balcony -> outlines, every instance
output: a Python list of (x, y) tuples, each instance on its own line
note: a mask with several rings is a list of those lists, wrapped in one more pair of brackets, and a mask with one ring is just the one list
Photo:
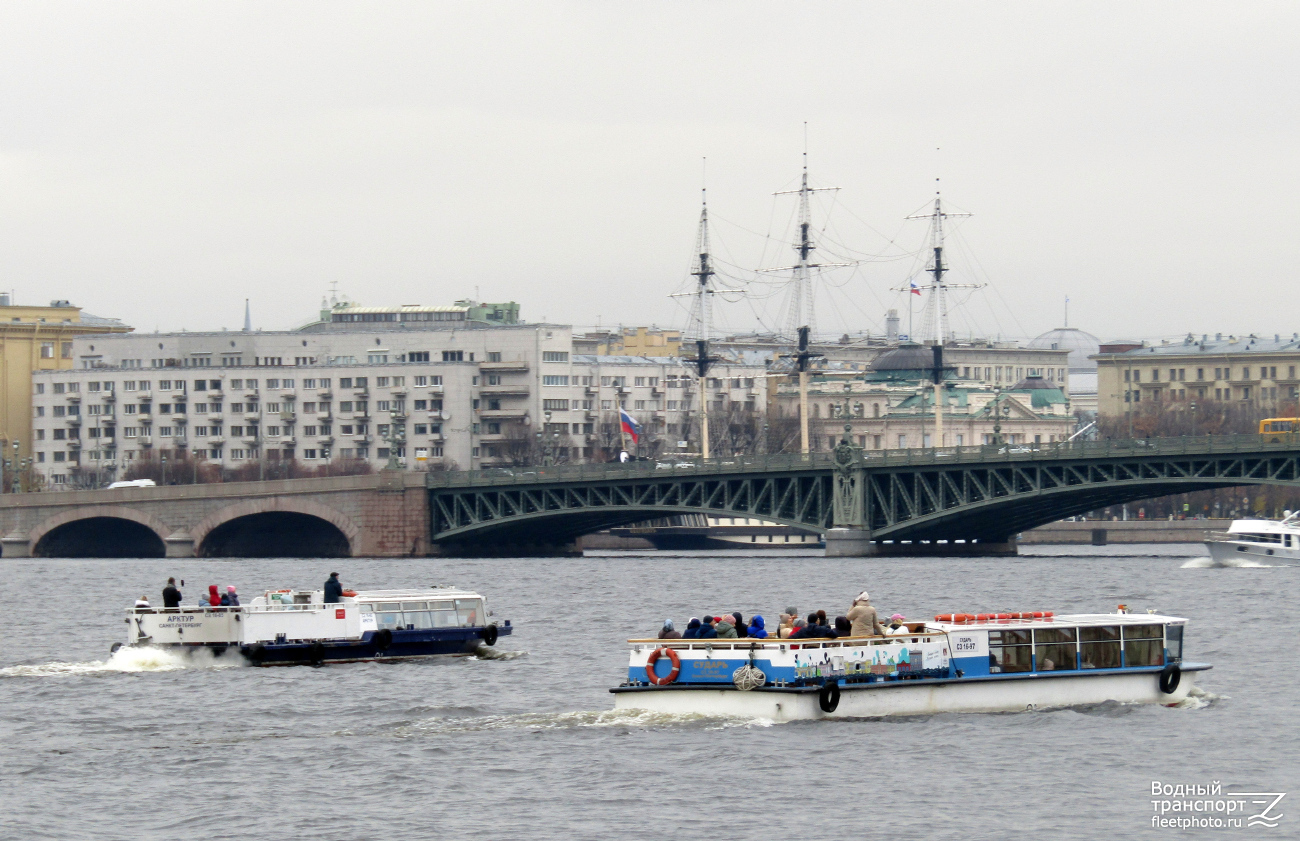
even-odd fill
[(330, 399), (334, 396), (332, 390), (326, 388), (318, 390), (317, 394), (319, 398), (326, 399)]
[(409, 394), (407, 388), (403, 386), (400, 386), (392, 388), (391, 393), (394, 396), (405, 396)]
[(528, 384), (520, 383), (522, 384), (504, 384), (485, 386), (480, 389), (480, 394), (485, 397), (490, 396), (526, 396), (530, 394), (530, 390)]
[(279, 415), (280, 420), (283, 422), (294, 422), (296, 419), (296, 413), (292, 411), (282, 411)]
[(480, 362), (480, 369), (484, 371), (501, 372), (505, 371), (516, 372), (526, 372), (530, 370), (529, 364), (526, 360), (518, 359), (519, 360)]
[(78, 414), (73, 416), (67, 416), (66, 420), (69, 426), (80, 426), (83, 422), (82, 418)]
[(116, 402), (116, 398), (114, 392), (108, 392), (103, 395), (104, 402), (110, 404)]
[(478, 414), (482, 419), (522, 419), (528, 412), (525, 406), (514, 409), (479, 410)]
[(153, 442), (151, 435), (142, 435), (132, 439), (128, 439), (127, 443), (129, 444), (133, 441), (141, 446), (147, 447), (151, 447)]
[(361, 433), (352, 436), (354, 443), (359, 444), (369, 444), (373, 442), (373, 437), (367, 433)]
[(81, 402), (81, 397), (77, 394), (70, 394), (66, 396), (67, 401), (70, 403), (76, 404)]

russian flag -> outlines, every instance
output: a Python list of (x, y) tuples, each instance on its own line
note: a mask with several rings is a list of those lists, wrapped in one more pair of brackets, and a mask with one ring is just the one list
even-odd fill
[(640, 426), (624, 409), (620, 407), (620, 419), (623, 432), (630, 436), (634, 444), (639, 442)]
[(920, 295), (922, 294), (920, 289), (917, 285), (914, 280), (910, 282), (910, 288), (911, 294)]

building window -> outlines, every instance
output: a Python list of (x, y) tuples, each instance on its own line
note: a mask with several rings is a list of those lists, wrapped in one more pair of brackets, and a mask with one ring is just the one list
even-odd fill
[(561, 363), (569, 361), (569, 353), (564, 351), (543, 351), (543, 362), (559, 362)]
[(569, 376), (565, 375), (543, 375), (543, 386), (565, 386), (569, 385)]
[(567, 399), (547, 399), (543, 401), (543, 409), (553, 411), (568, 411), (570, 407), (570, 401)]
[(442, 362), (459, 362), (464, 361), (464, 351), (458, 350), (453, 351), (449, 350), (445, 350), (441, 352)]

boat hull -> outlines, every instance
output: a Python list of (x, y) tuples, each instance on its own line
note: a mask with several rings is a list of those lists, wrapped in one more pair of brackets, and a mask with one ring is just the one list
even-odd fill
[[(360, 640), (327, 640), (245, 644), (225, 643), (173, 644), (151, 642), (143, 644), (155, 648), (192, 654), (203, 651), (219, 657), (236, 654), (254, 666), (308, 665), (376, 661), (394, 661), (451, 656), (469, 656), (485, 645), (482, 629), (458, 629), (452, 633), (442, 632), (436, 638), (426, 632), (396, 632), (390, 642), (370, 633)], [(512, 629), (508, 626), (497, 629), (500, 636), (510, 635)]]
[(1238, 565), (1246, 561), (1272, 565), (1280, 560), (1300, 560), (1300, 550), (1281, 546), (1268, 546), (1252, 543), (1227, 540), (1217, 540), (1206, 543), (1211, 558), (1219, 565)]
[(1075, 672), (1063, 675), (1035, 674), (970, 679), (887, 682), (843, 685), (835, 712), (825, 713), (820, 707), (817, 687), (783, 688), (767, 687), (751, 691), (708, 687), (622, 687), (615, 689), (615, 709), (639, 709), (666, 713), (748, 717), (784, 721), (930, 715), (941, 713), (1009, 712), (1086, 705), (1109, 702), (1174, 705), (1186, 699), (1204, 665), (1190, 664), (1183, 666), (1179, 684), (1173, 693), (1160, 692), (1160, 670), (1125, 671), (1102, 674)]

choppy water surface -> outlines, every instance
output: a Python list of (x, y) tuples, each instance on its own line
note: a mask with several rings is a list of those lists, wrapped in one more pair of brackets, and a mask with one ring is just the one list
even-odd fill
[[(1125, 838), (1172, 832), (1151, 829), (1150, 783), (1220, 782), (1239, 791), (1290, 791), (1287, 823), (1300, 820), (1296, 567), (1210, 568), (1195, 547), (1026, 547), (1033, 555), (994, 559), (827, 559), (813, 555), (609, 554), (578, 559), (277, 561), (222, 560), (4, 560), (4, 632), (0, 652), (0, 838), (425, 838), (660, 838), (709, 831), (735, 838), (871, 837), (992, 838), (1038, 832), (1046, 837)], [(1059, 612), (1109, 612), (1119, 602), (1191, 618), (1186, 654), (1216, 665), (1199, 683), (1209, 693), (1180, 709), (1112, 705), (1031, 713), (772, 725), (764, 721), (612, 712), (608, 689), (626, 671), (623, 639), (654, 634), (663, 618), (734, 610), (774, 617), (787, 604), (839, 614), (864, 586), (880, 608), (918, 618), (949, 611), (1053, 609)], [(186, 602), (209, 584), (236, 584), (246, 599), (271, 586), (319, 586), (334, 567), (356, 589), (448, 583), (481, 590), (518, 631), (498, 644), (502, 657), (402, 664), (259, 669), (147, 651), (108, 656), (109, 645), (124, 636), (123, 608), (143, 592), (156, 602), (168, 574), (187, 579)]]

